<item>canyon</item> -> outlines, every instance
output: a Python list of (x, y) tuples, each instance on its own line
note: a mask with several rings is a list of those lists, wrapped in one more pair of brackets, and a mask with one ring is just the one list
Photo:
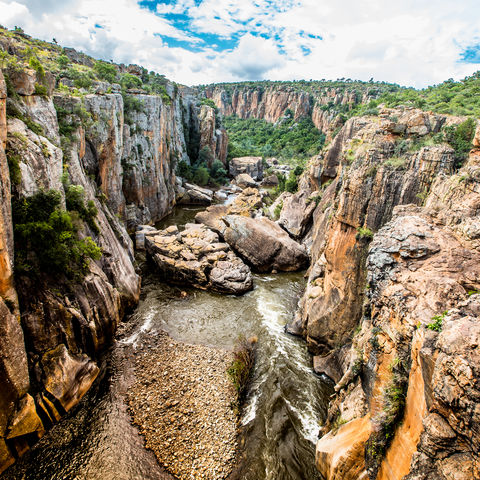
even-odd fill
[[(0, 75), (0, 391), (0, 471), (5, 470), (80, 402), (101, 375), (102, 360), (125, 316), (134, 310), (141, 296), (141, 279), (131, 235), (140, 226), (156, 224), (173, 211), (176, 204), (210, 204), (214, 195), (180, 179), (176, 170), (179, 163), (193, 164), (202, 150), (210, 152), (209, 163), (227, 164), (228, 134), (220, 123), (223, 115), (280, 122), (288, 109), (296, 120), (308, 117), (327, 138), (327, 145), (307, 162), (295, 192), (284, 192), (272, 203), (260, 187), (261, 159), (251, 160), (254, 186), (236, 187), (235, 200), (196, 211), (193, 223), (141, 230), (147, 255), (168, 280), (223, 294), (245, 294), (243, 308), (248, 309), (248, 295), (270, 295), (263, 284), (306, 268), (306, 284), (285, 328), (308, 347), (317, 376), (308, 387), (334, 391), (322, 396), (324, 413), (312, 462), (323, 479), (480, 479), (478, 452), (480, 448), (480, 358), (478, 352), (480, 337), (480, 122), (475, 119), (470, 149), (460, 163), (458, 153), (446, 139), (446, 132), (455, 131), (469, 119), (406, 106), (378, 107), (378, 113), (347, 118), (344, 113), (377, 97), (376, 87), (366, 83), (360, 90), (348, 84), (301, 89), (298, 85), (224, 84), (189, 89), (165, 80), (165, 94), (152, 94), (137, 88), (121, 89), (98, 80), (89, 91), (77, 92), (62, 75), (6, 68)], [(34, 278), (15, 270), (15, 204), (45, 190), (60, 191), (59, 202), (64, 210), (73, 186), (96, 211), (94, 221), (79, 220), (79, 237), (93, 239), (101, 250), (101, 258), (90, 258), (83, 276), (73, 279), (62, 273), (42, 273)], [(24, 38), (2, 35), (2, 49), (21, 57)], [(69, 61), (83, 67), (94, 61), (68, 49)], [(286, 333), (274, 331), (279, 348), (296, 348)], [(118, 71), (134, 75), (139, 66), (117, 66)], [(300, 290), (298, 277), (290, 283)], [(263, 302), (266, 310), (276, 306)]]

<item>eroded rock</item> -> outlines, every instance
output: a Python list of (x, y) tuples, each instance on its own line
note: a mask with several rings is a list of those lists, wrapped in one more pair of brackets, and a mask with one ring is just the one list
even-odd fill
[(275, 223), (265, 217), (253, 218), (237, 215), (227, 215), (222, 220), (227, 226), (223, 234), (225, 241), (249, 263), (258, 272), (279, 271), (296, 271), (306, 267), (308, 258), (305, 248), (290, 238), (286, 232)]
[(184, 231), (180, 232), (176, 227), (170, 227), (165, 230), (146, 235), (145, 242), (147, 252), (161, 272), (168, 277), (169, 281), (181, 284), (188, 284), (203, 289), (208, 289), (222, 293), (242, 294), (254, 288), (250, 268), (233, 253), (228, 244), (220, 242), (218, 235), (203, 225), (193, 224), (187, 224)]
[(234, 178), (241, 174), (248, 174), (254, 181), (262, 180), (263, 176), (263, 172), (262, 157), (236, 157), (231, 160), (229, 166), (229, 172)]

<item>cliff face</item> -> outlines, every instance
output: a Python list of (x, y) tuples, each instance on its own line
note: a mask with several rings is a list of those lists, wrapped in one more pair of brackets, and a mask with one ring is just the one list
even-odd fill
[(336, 395), (329, 407), (329, 415), (317, 447), (317, 466), (326, 479), (381, 479), (478, 478), (479, 419), (475, 407), (479, 392), (478, 377), (480, 358), (476, 352), (479, 332), (478, 316), (479, 280), (478, 209), (480, 198), (478, 187), (479, 154), (474, 150), (463, 168), (454, 175), (455, 151), (446, 144), (438, 144), (437, 135), (445, 126), (459, 124), (462, 119), (407, 109), (384, 110), (376, 117), (353, 118), (345, 124), (326, 151), (313, 160), (296, 196), (314, 195), (317, 205), (312, 216), (312, 229), (304, 241), (311, 246), (312, 261), (307, 288), (290, 331), (305, 336), (310, 350), (315, 354), (315, 370), (334, 379)]
[(244, 86), (235, 84), (227, 88), (221, 85), (209, 86), (205, 88), (205, 96), (213, 100), (222, 115), (228, 116), (233, 115), (243, 119), (251, 118), (262, 119), (272, 123), (278, 122), (284, 115), (287, 108), (291, 111), (295, 119), (310, 117), (317, 128), (322, 132), (331, 134), (333, 130), (343, 125), (343, 121), (339, 113), (339, 107), (343, 107), (348, 110), (359, 103), (366, 103), (376, 95), (374, 89), (369, 90), (368, 88), (358, 92), (352, 88), (328, 87), (316, 88), (306, 91), (289, 86), (281, 85), (265, 86)]
[[(167, 95), (150, 95), (133, 91), (124, 96), (118, 93), (106, 93), (104, 87), (96, 94), (73, 95), (57, 89), (35, 95), (36, 73), (28, 69), (13, 82), (10, 78), (11, 96), (7, 98), (5, 83), (0, 71), (0, 388), (0, 471), (6, 468), (67, 411), (79, 402), (99, 373), (99, 360), (127, 309), (135, 305), (140, 294), (140, 280), (135, 271), (133, 245), (125, 227), (134, 228), (137, 224), (157, 221), (170, 212), (175, 202), (175, 166), (179, 160), (190, 162), (189, 153), (196, 156), (202, 146), (208, 144), (218, 159), (225, 161), (228, 140), (224, 131), (216, 126), (215, 118), (203, 118), (198, 100), (189, 89), (167, 85)], [(102, 251), (101, 259), (90, 262), (86, 275), (76, 280), (60, 274), (44, 274), (34, 277), (18, 273), (13, 280), (14, 253), (12, 210), (12, 200), (20, 201), (43, 190), (55, 190), (61, 193), (61, 207), (66, 208), (65, 184), (82, 190), (85, 198), (97, 212), (94, 226), (82, 222), (80, 237), (91, 236)]]

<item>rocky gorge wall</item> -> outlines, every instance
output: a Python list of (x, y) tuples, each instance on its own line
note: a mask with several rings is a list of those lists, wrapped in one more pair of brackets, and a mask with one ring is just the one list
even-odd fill
[(284, 197), (279, 223), (298, 234), (304, 228), (303, 241), (310, 249), (312, 257), (307, 286), (296, 317), (289, 326), (289, 332), (304, 336), (314, 357), (314, 370), (333, 379), (336, 394), (330, 403), (328, 417), (317, 445), (317, 467), (326, 479), (427, 479), (480, 478), (478, 461), (479, 419), (476, 404), (479, 393), (478, 374), (480, 359), (477, 352), (479, 339), (478, 302), (480, 288), (478, 267), (479, 193), (478, 122), (472, 150), (462, 169), (456, 170), (456, 153), (439, 135), (446, 127), (459, 124), (465, 119), (434, 114), (410, 108), (382, 109), (378, 117), (356, 117), (347, 122), (327, 149), (311, 161), (296, 194)]
[(271, 123), (276, 123), (283, 117), (287, 109), (291, 111), (295, 119), (310, 117), (317, 128), (326, 134), (330, 134), (345, 123), (339, 113), (339, 107), (343, 106), (348, 110), (360, 103), (366, 103), (376, 96), (376, 90), (367, 88), (357, 90), (352, 87), (319, 87), (306, 91), (286, 85), (260, 86), (245, 86), (232, 84), (227, 88), (221, 85), (207, 86), (204, 91), (206, 97), (213, 100), (222, 115), (230, 116), (234, 115), (242, 119), (253, 118), (266, 120)]
[[(79, 402), (99, 373), (101, 358), (125, 312), (139, 301), (140, 279), (135, 270), (133, 246), (127, 231), (138, 224), (155, 222), (170, 212), (175, 203), (175, 166), (181, 159), (189, 163), (204, 144), (211, 145), (216, 158), (225, 163), (228, 138), (223, 130), (216, 128), (214, 108), (199, 105), (197, 99), (188, 88), (168, 86), (169, 100), (163, 96), (129, 92), (130, 108), (120, 93), (109, 93), (100, 85), (95, 94), (73, 95), (52, 87), (46, 94), (35, 94), (35, 84), (39, 83), (35, 71), (26, 69), (22, 75), (10, 77), (10, 95), (8, 99), (4, 78), (0, 71), (0, 389), (0, 471), (6, 468), (63, 415)], [(83, 223), (79, 232), (81, 239), (90, 236), (102, 250), (101, 259), (89, 262), (87, 274), (74, 280), (63, 274), (13, 275), (15, 253), (13, 235), (12, 200), (21, 201), (41, 191), (54, 190), (60, 192), (61, 206), (65, 209), (65, 192), (69, 184), (79, 189), (97, 213), (93, 224)]]

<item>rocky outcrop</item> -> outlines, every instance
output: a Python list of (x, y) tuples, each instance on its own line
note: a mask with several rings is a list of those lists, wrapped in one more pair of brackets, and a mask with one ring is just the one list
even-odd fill
[(239, 157), (231, 159), (229, 166), (229, 172), (234, 178), (241, 174), (248, 174), (254, 181), (262, 180), (263, 176), (263, 166), (261, 157)]
[(228, 136), (224, 128), (217, 128), (217, 116), (213, 107), (206, 105), (201, 105), (199, 113), (199, 125), (200, 141), (199, 146), (200, 150), (207, 148), (210, 154), (206, 165), (210, 167), (216, 159), (224, 165), (226, 165), (228, 141)]
[(244, 85), (240, 84), (216, 85), (206, 86), (204, 94), (214, 101), (221, 114), (228, 116), (234, 115), (241, 119), (253, 118), (262, 119), (274, 124), (282, 120), (287, 113), (295, 119), (309, 117), (319, 130), (331, 136), (332, 132), (342, 126), (344, 122), (343, 118), (340, 114), (360, 103), (367, 103), (378, 95), (378, 90), (373, 86), (364, 85), (354, 87), (346, 83), (342, 86), (334, 87), (326, 85), (307, 88), (300, 85), (296, 87), (279, 83), (275, 85)]
[(480, 165), (478, 153), (473, 151), (466, 166), (455, 175), (438, 174), (430, 188), (424, 207), (411, 205), (394, 207), (391, 220), (374, 235), (366, 257), (366, 298), (359, 327), (351, 343), (335, 353), (316, 361), (317, 367), (336, 381), (336, 396), (330, 404), (328, 418), (317, 446), (317, 466), (326, 479), (349, 479), (366, 478), (388, 480), (426, 480), (432, 478), (479, 478), (478, 452), (480, 419), (475, 404), (480, 392), (477, 380), (480, 367), (480, 358), (476, 352), (480, 338), (479, 315), (480, 311), (479, 226), (480, 191), (477, 178)]
[(161, 231), (146, 234), (145, 243), (147, 252), (161, 273), (171, 282), (190, 285), (203, 289), (207, 289), (219, 292), (240, 295), (253, 288), (253, 283), (250, 270), (230, 249), (226, 243), (221, 243), (217, 234), (202, 225), (194, 224), (187, 224), (182, 232), (178, 231), (177, 227), (173, 226)]
[(213, 191), (209, 189), (200, 187), (198, 185), (190, 184), (186, 183), (183, 187), (182, 195), (178, 199), (178, 204), (187, 205), (211, 205), (213, 198)]
[(284, 115), (286, 108), (292, 111), (295, 118), (301, 118), (308, 115), (310, 111), (310, 96), (305, 92), (297, 91), (287, 88), (279, 88), (271, 87), (264, 90), (261, 88), (234, 88), (233, 92), (227, 92), (220, 86), (212, 86), (206, 88), (205, 93), (206, 97), (213, 100), (223, 115), (235, 115), (240, 118), (262, 118), (269, 122), (274, 123), (278, 121)]
[(242, 191), (242, 193), (236, 196), (233, 202), (228, 205), (212, 205), (205, 210), (196, 214), (195, 221), (205, 225), (209, 228), (222, 235), (225, 229), (225, 224), (222, 220), (227, 215), (239, 215), (253, 217), (258, 214), (263, 205), (262, 196), (258, 190), (254, 188), (247, 188)]
[[(133, 231), (137, 225), (155, 222), (170, 212), (176, 202), (177, 188), (175, 169), (178, 161), (196, 161), (200, 147), (199, 100), (189, 88), (176, 88), (167, 81), (164, 95), (148, 95), (138, 89), (120, 95), (118, 86), (97, 82), (92, 89), (96, 94), (84, 91), (82, 96), (69, 95), (63, 88), (51, 95), (56, 80), (47, 72), (40, 83), (37, 72), (19, 68), (17, 76), (10, 76), (11, 84), (17, 94), (7, 99), (3, 75), (0, 74), (0, 328), (0, 390), (0, 470), (6, 468), (63, 415), (78, 403), (98, 375), (101, 358), (126, 310), (134, 306), (139, 299), (140, 281), (133, 264), (133, 245), (124, 225)], [(88, 224), (75, 217), (81, 238), (91, 236), (102, 251), (101, 259), (90, 263), (85, 275), (74, 279), (67, 276), (41, 273), (36, 277), (18, 274), (13, 283), (13, 234), (11, 194), (19, 201), (44, 189), (60, 191), (62, 210), (66, 207), (65, 192), (70, 186), (75, 186), (96, 214), (94, 223)], [(226, 257), (208, 265), (209, 283), (219, 291), (239, 291), (251, 288), (250, 270), (226, 247)], [(214, 118), (216, 159), (226, 159), (227, 137)], [(207, 196), (209, 204), (214, 193), (201, 191), (195, 186), (186, 186), (185, 197)], [(72, 61), (87, 65), (89, 57), (72, 52)], [(12, 47), (11, 54), (17, 54), (17, 43)], [(8, 126), (6, 118), (6, 102), (9, 106)]]
[(0, 297), (16, 303), (16, 294), (13, 283), (13, 227), (11, 213), (11, 184), (8, 164), (5, 151), (7, 138), (6, 97), (6, 87), (2, 73), (0, 70), (0, 204)]
[(243, 173), (235, 177), (235, 184), (242, 188), (255, 187), (256, 183), (250, 175), (246, 173)]
[(222, 219), (226, 227), (223, 231), (223, 237), (228, 244), (258, 272), (281, 271), (296, 271), (306, 267), (308, 260), (308, 255), (302, 246), (290, 238), (286, 232), (275, 223), (265, 217), (253, 218), (237, 215), (227, 215)]
[[(446, 120), (445, 116), (424, 113), (413, 109), (383, 110), (380, 117), (360, 117), (349, 119), (325, 153), (313, 159), (302, 182), (302, 190), (322, 189), (315, 199), (317, 206), (313, 215), (312, 242), (312, 263), (307, 288), (302, 300), (300, 311), (290, 328), (290, 332), (304, 335), (311, 351), (316, 354), (323, 354), (345, 342), (360, 319), (365, 281), (365, 261), (369, 241), (374, 233), (391, 218), (393, 209), (396, 205), (412, 203), (420, 204), (438, 175), (451, 173), (454, 162), (454, 151), (448, 145), (424, 146), (413, 152), (419, 131), (424, 135), (437, 133)], [(414, 123), (416, 134), (410, 137), (406, 132)]]
[(298, 240), (302, 238), (311, 225), (312, 216), (315, 209), (320, 198), (320, 194), (312, 193), (307, 190), (300, 190), (300, 191), (290, 196), (286, 196), (283, 198), (280, 216), (277, 223), (284, 228), (292, 237)]

